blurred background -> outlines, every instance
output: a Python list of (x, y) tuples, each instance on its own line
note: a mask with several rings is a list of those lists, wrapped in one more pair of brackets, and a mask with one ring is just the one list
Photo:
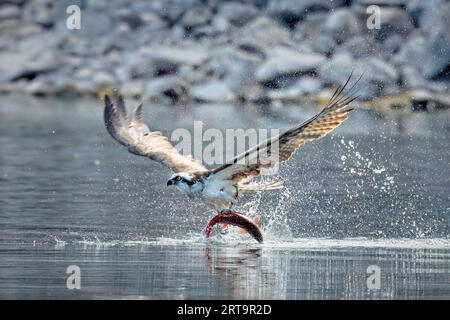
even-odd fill
[[(431, 111), (448, 108), (450, 83), (450, 2), (443, 0), (422, 1), (390, 0), (242, 0), (230, 1), (210, 0), (94, 1), (2, 0), (0, 7), (0, 93), (16, 92), (39, 96), (69, 97), (83, 95), (102, 95), (105, 90), (116, 89), (127, 95), (166, 103), (209, 102), (256, 102), (260, 103), (297, 102), (308, 96), (321, 100), (329, 97), (329, 87), (343, 83), (353, 69), (356, 76), (364, 73), (364, 82), (359, 92), (362, 100), (368, 100), (362, 106), (381, 112)], [(70, 29), (69, 25), (74, 12), (66, 9), (71, 5), (79, 6), (79, 29)]]

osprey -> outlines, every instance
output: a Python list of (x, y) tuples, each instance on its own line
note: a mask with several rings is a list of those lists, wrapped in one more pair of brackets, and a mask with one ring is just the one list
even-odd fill
[(148, 126), (142, 122), (142, 103), (130, 115), (126, 109), (123, 96), (119, 95), (115, 103), (105, 94), (104, 122), (107, 130), (113, 138), (126, 147), (133, 154), (144, 156), (161, 163), (173, 171), (174, 173), (167, 182), (167, 186), (173, 186), (180, 190), (192, 199), (198, 200), (217, 210), (218, 214), (209, 222), (204, 232), (208, 238), (215, 223), (226, 223), (236, 225), (246, 230), (258, 241), (262, 242), (262, 235), (257, 225), (244, 216), (231, 211), (232, 205), (237, 202), (242, 191), (254, 191), (269, 190), (281, 187), (280, 181), (264, 183), (251, 183), (252, 179), (261, 175), (262, 170), (273, 167), (276, 163), (288, 161), (294, 153), (298, 149), (306, 142), (321, 138), (333, 130), (346, 120), (351, 109), (350, 103), (358, 97), (350, 94), (361, 76), (349, 90), (345, 90), (351, 78), (351, 74), (345, 83), (337, 88), (326, 106), (316, 115), (303, 123), (292, 128), (253, 147), (226, 163), (214, 169), (208, 169), (190, 156), (185, 156), (179, 153), (166, 137), (159, 132), (150, 130)]

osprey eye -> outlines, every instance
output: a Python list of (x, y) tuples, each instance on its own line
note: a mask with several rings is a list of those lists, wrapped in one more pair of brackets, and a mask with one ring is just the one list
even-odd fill
[(175, 179), (178, 181), (182, 180), (181, 179), (181, 177), (179, 176)]

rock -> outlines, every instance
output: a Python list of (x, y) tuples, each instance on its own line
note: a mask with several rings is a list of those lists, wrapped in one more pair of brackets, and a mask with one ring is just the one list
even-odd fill
[(322, 55), (329, 56), (334, 52), (337, 46), (336, 41), (335, 43), (334, 39), (327, 35), (323, 34), (320, 34), (316, 36), (315, 35), (314, 39), (309, 39), (303, 42), (306, 45), (312, 49), (312, 51), (318, 53)]
[(263, 16), (255, 19), (234, 33), (233, 38), (238, 46), (252, 47), (256, 51), (264, 52), (269, 49), (281, 44), (287, 44), (291, 42), (288, 30), (281, 27), (268, 18)]
[(120, 8), (122, 9), (118, 10), (114, 13), (116, 18), (121, 22), (126, 24), (129, 30), (134, 30), (140, 27), (145, 23), (140, 13), (141, 12), (136, 12), (134, 11), (130, 8)]
[(212, 51), (210, 61), (204, 65), (204, 74), (211, 75), (222, 80), (235, 94), (241, 94), (248, 84), (253, 81), (253, 76), (257, 66), (262, 60), (260, 57), (253, 55), (241, 50), (226, 45), (217, 48)]
[(394, 34), (397, 34), (405, 38), (414, 28), (410, 17), (405, 11), (400, 8), (394, 7), (381, 7), (380, 12), (380, 28), (378, 29), (376, 28), (372, 30), (374, 33), (377, 40), (383, 41)]
[(106, 71), (97, 71), (99, 72), (94, 72), (94, 74), (91, 80), (95, 87), (105, 87), (112, 86), (117, 83), (114, 77), (111, 73), (110, 73)]
[(137, 81), (135, 80), (133, 81), (129, 81), (121, 86), (119, 90), (119, 92), (120, 92), (126, 96), (139, 97), (141, 97), (145, 91), (144, 89), (144, 85), (141, 81)]
[(351, 72), (353, 72), (353, 80), (363, 74), (363, 77), (358, 87), (358, 94), (361, 98), (366, 99), (372, 98), (381, 95), (389, 94), (398, 90), (397, 82), (399, 77), (398, 73), (394, 67), (379, 59), (374, 57), (364, 58), (366, 59), (354, 60), (349, 53), (341, 53), (335, 55), (329, 62), (321, 66), (319, 71), (320, 77), (325, 84), (342, 85), (347, 79)]
[(233, 24), (237, 26), (242, 26), (246, 24), (253, 19), (259, 15), (260, 13), (258, 9), (252, 5), (243, 3), (235, 2), (226, 2), (221, 5), (219, 11), (219, 15), (224, 17)]
[(404, 43), (404, 39), (400, 36), (396, 34), (394, 34), (385, 40), (381, 45), (381, 51), (379, 52), (384, 60), (389, 60), (400, 50)]
[(374, 41), (373, 37), (360, 35), (352, 38), (337, 48), (336, 51), (338, 53), (347, 52), (351, 54), (353, 58), (359, 59), (360, 58), (375, 56), (379, 56), (381, 51), (380, 44)]
[(328, 16), (328, 14), (319, 12), (306, 16), (305, 19), (298, 23), (295, 28), (293, 36), (294, 40), (299, 41), (309, 41), (307, 40), (313, 41), (317, 35), (324, 34), (328, 35), (325, 30), (325, 27)]
[(196, 27), (198, 27), (207, 24), (211, 21), (212, 17), (212, 13), (210, 9), (206, 7), (198, 7), (196, 8), (190, 9), (185, 12), (180, 22), (184, 27), (187, 31), (190, 31)]
[(20, 18), (21, 14), (21, 12), (18, 6), (7, 4), (6, 5), (2, 5), (0, 8), (0, 22), (1, 20), (12, 19), (16, 19)]
[(436, 22), (441, 20), (444, 18), (445, 12), (446, 0), (430, 0), (426, 1), (420, 0), (409, 0), (406, 5), (406, 9), (410, 16), (413, 24), (417, 27), (428, 32), (432, 31), (433, 27), (434, 27)]
[(52, 27), (56, 19), (58, 13), (54, 1), (48, 0), (35, 0), (31, 1), (26, 1), (26, 2), (23, 8), (23, 13), (22, 17), (25, 22), (31, 22), (36, 23), (45, 27), (48, 28)]
[(295, 78), (304, 73), (308, 73), (316, 70), (320, 65), (326, 61), (325, 57), (319, 54), (309, 53), (301, 53), (291, 48), (277, 47), (271, 51), (269, 57), (258, 68), (255, 75), (256, 80), (268, 86), (283, 87), (283, 79), (293, 77)]
[(148, 46), (140, 48), (137, 52), (127, 54), (130, 56), (125, 59), (129, 62), (125, 67), (130, 78), (146, 78), (165, 75), (173, 74), (177, 73), (181, 65), (200, 66), (209, 56), (204, 47), (185, 47), (187, 48), (168, 46)]
[(41, 73), (56, 69), (60, 64), (60, 59), (55, 49), (49, 49), (56, 38), (54, 35), (44, 34), (44, 35), (27, 38), (18, 43), (17, 47), (12, 48), (5, 52), (0, 53), (0, 61), (8, 62), (0, 64), (0, 82), (15, 80), (23, 77), (24, 78), (32, 79)]
[(192, 10), (193, 8), (197, 8), (202, 6), (201, 0), (154, 0), (150, 2), (151, 4), (151, 8), (153, 12), (157, 13), (171, 25), (177, 23), (180, 19), (188, 10)]
[(398, 7), (405, 6), (408, 2), (410, 0), (356, 0), (356, 5), (368, 6), (372, 5), (385, 6), (400, 6)]
[(160, 97), (162, 96), (170, 99), (174, 103), (179, 101), (185, 99), (187, 91), (187, 84), (181, 79), (175, 76), (164, 76), (152, 80), (147, 83), (145, 95), (152, 97)]
[(102, 36), (110, 34), (115, 28), (114, 20), (111, 15), (107, 12), (98, 11), (90, 10), (86, 10), (82, 14), (81, 30), (77, 31), (92, 41), (98, 41), (98, 39), (102, 39)]
[(197, 101), (206, 102), (231, 102), (235, 100), (235, 96), (233, 93), (224, 82), (217, 80), (212, 80), (205, 83), (194, 85), (189, 91), (190, 97)]
[(327, 0), (270, 0), (267, 10), (268, 14), (273, 17), (277, 19), (288, 27), (293, 28), (298, 21), (308, 14), (319, 12), (326, 12), (343, 4), (345, 2), (340, 0), (333, 1)]
[(325, 24), (325, 30), (338, 44), (344, 42), (348, 39), (360, 34), (363, 27), (359, 20), (354, 12), (347, 8), (339, 8), (329, 14)]
[(316, 94), (320, 91), (321, 87), (321, 82), (316, 78), (306, 76), (302, 77), (293, 83), (289, 87), (278, 90), (270, 90), (268, 93), (268, 97), (271, 100), (300, 101), (305, 95)]
[(419, 35), (412, 37), (403, 45), (398, 54), (394, 57), (394, 61), (400, 64), (410, 64), (418, 68), (425, 78), (430, 79), (437, 77), (445, 72), (450, 64), (450, 4), (448, 4), (446, 12), (446, 17), (448, 18), (436, 22), (435, 26), (429, 34)]
[(400, 67), (400, 77), (402, 80), (402, 87), (410, 89), (422, 89), (427, 87), (427, 82), (425, 78), (420, 74), (417, 69), (413, 67), (408, 65), (403, 65), (405, 66)]
[(174, 46), (154, 46), (150, 47), (145, 47), (141, 49), (143, 53), (145, 53), (153, 57), (163, 59), (175, 64), (182, 64), (193, 65), (197, 66), (203, 63), (209, 56), (207, 49), (203, 46), (192, 46), (188, 47)]

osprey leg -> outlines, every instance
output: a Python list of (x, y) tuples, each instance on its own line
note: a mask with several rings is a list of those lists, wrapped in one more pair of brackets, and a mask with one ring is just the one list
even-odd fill
[(221, 211), (209, 221), (204, 231), (206, 238), (210, 237), (212, 229), (217, 223), (225, 223), (233, 225), (241, 228), (248, 232), (254, 239), (261, 243), (263, 241), (263, 237), (261, 232), (258, 226), (252, 221), (248, 218), (240, 214), (234, 212), (226, 211)]

